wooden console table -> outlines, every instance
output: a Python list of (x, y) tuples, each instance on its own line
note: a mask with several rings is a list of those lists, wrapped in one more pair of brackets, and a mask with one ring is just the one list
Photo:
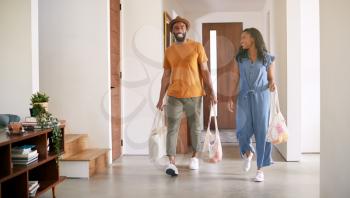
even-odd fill
[[(29, 198), (28, 183), (29, 180), (34, 180), (38, 181), (40, 186), (36, 193), (35, 197), (38, 197), (52, 188), (53, 197), (55, 197), (55, 186), (62, 182), (66, 177), (59, 177), (59, 168), (56, 160), (57, 156), (54, 152), (48, 151), (48, 144), (52, 151), (54, 147), (51, 140), (52, 134), (52, 129), (40, 130), (30, 131), (21, 135), (9, 135), (4, 132), (0, 132), (0, 198)], [(24, 145), (27, 144), (36, 145), (36, 148), (39, 154), (38, 161), (25, 166), (12, 165), (11, 154), (11, 148), (18, 146)], [(64, 137), (64, 125), (61, 125), (61, 129), (62, 137)], [(64, 152), (64, 138), (62, 138), (62, 152)]]

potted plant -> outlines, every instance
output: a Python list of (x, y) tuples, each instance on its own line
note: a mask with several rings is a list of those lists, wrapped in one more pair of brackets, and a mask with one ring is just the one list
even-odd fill
[(36, 92), (38, 93), (34, 93), (31, 98), (31, 104), (33, 107), (37, 104), (42, 106), (47, 112), (48, 110), (48, 108), (49, 96), (48, 96), (44, 93)]
[(48, 108), (49, 96), (48, 96), (44, 93), (36, 92), (38, 93), (34, 93), (31, 97), (31, 102), (32, 108), (30, 108), (30, 113), (31, 117), (36, 117), (39, 113), (40, 115), (40, 111), (42, 111), (42, 108), (48, 111)]
[(59, 120), (55, 117), (49, 112), (47, 110), (47, 106), (41, 104), (44, 103), (48, 103), (49, 97), (44, 93), (36, 92), (38, 93), (33, 94), (31, 98), (31, 103), (32, 107), (31, 112), (36, 119), (38, 126), (43, 129), (50, 128), (52, 129), (52, 136), (50, 137), (52, 144), (53, 148), (53, 152), (58, 155), (57, 162), (61, 155), (62, 143), (62, 135), (61, 130), (59, 124)]
[(59, 120), (50, 113), (46, 111), (43, 107), (39, 106), (38, 108), (42, 108), (41, 109), (36, 117), (37, 122), (41, 129), (51, 128), (52, 130), (52, 135), (50, 139), (51, 139), (54, 153), (58, 155), (58, 157), (59, 159), (61, 155), (62, 139), (63, 138), (62, 135), (61, 130), (59, 126)]

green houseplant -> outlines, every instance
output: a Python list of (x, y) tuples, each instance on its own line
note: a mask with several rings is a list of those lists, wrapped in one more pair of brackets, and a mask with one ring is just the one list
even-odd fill
[(39, 109), (35, 108), (38, 106), (36, 105), (41, 105), (47, 112), (48, 110), (49, 95), (48, 97), (45, 93), (38, 92), (34, 93), (31, 97), (31, 105), (34, 107), (32, 108), (34, 112), (33, 111), (34, 115), (33, 116), (37, 115), (35, 111)]
[(44, 93), (36, 92), (38, 93), (34, 93), (31, 98), (32, 105), (33, 104), (38, 103), (42, 103), (50, 101), (49, 100), (49, 96), (48, 96)]
[(42, 108), (38, 115), (36, 117), (37, 122), (39, 126), (43, 129), (52, 128), (52, 134), (51, 138), (52, 144), (55, 154), (57, 154), (59, 157), (61, 153), (62, 134), (59, 125), (59, 121), (57, 118), (53, 117), (53, 115), (45, 110), (44, 108), (40, 106)]
[[(32, 106), (31, 111), (31, 115), (36, 118), (37, 123), (40, 128), (43, 129), (51, 128), (53, 130), (52, 133), (51, 140), (52, 144), (55, 154), (57, 154), (59, 159), (61, 154), (62, 140), (62, 135), (61, 130), (59, 126), (59, 120), (52, 115), (52, 114), (48, 112), (48, 106), (47, 104), (49, 100), (49, 96), (48, 96), (44, 93), (36, 92), (38, 93), (33, 94), (31, 98), (31, 104)], [(46, 105), (42, 105), (45, 104), (46, 102)]]

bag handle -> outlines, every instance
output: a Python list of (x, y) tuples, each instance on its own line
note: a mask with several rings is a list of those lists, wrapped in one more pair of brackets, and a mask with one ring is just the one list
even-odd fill
[[(211, 105), (210, 110), (209, 118), (207, 128), (207, 132), (211, 132), (210, 131), (211, 117), (214, 117), (215, 128), (215, 132), (218, 133), (219, 133), (217, 121), (217, 117), (216, 114), (217, 116), (216, 107), (215, 109), (213, 105)], [(212, 116), (212, 112), (214, 112), (214, 116)]]
[(272, 101), (270, 101), (270, 111), (269, 120), (269, 124), (271, 124), (272, 120), (272, 118), (273, 114), (277, 114), (281, 112), (280, 109), (279, 103), (279, 99), (278, 95), (277, 86), (274, 92), (271, 92), (270, 97), (271, 95), (270, 100), (274, 100)]
[(164, 112), (159, 110), (157, 110), (156, 113), (153, 123), (153, 129), (158, 126), (162, 125), (163, 127), (165, 124), (165, 119)]
[(281, 111), (280, 112), (279, 98), (277, 88), (275, 90), (274, 98), (276, 110), (276, 113), (280, 113)]

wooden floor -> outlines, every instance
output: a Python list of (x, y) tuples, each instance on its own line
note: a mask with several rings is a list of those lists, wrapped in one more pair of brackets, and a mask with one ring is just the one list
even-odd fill
[[(264, 169), (266, 182), (260, 183), (256, 183), (251, 180), (255, 175), (255, 161), (252, 165), (252, 170), (247, 173), (241, 172), (242, 162), (240, 158), (237, 144), (224, 144), (224, 158), (222, 162), (218, 164), (210, 164), (200, 161), (200, 170), (194, 171), (188, 169), (189, 155), (177, 155), (177, 161), (179, 172), (179, 176), (173, 179), (165, 174), (163, 164), (154, 164), (149, 161), (147, 156), (125, 156), (115, 162), (103, 172), (97, 174), (93, 177), (89, 179), (68, 179), (56, 189), (57, 197), (72, 198), (80, 197), (89, 198), (136, 198), (140, 197), (145, 198), (185, 198), (189, 197), (198, 198), (265, 198), (319, 198), (319, 155), (302, 155), (302, 162), (284, 162), (283, 158), (274, 150), (273, 155), (275, 164), (268, 168)], [(48, 193), (41, 198), (48, 198), (52, 195)]]

